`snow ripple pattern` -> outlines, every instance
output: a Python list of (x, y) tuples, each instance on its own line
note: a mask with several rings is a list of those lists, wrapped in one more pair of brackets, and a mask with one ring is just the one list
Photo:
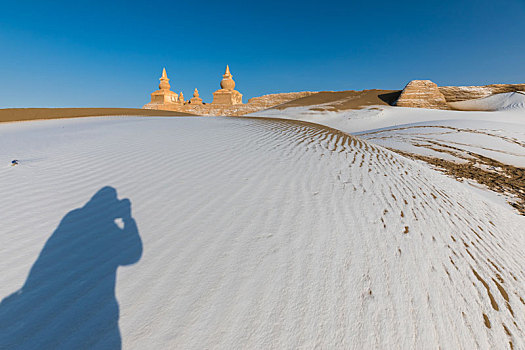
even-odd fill
[[(136, 264), (118, 268), (115, 294), (120, 310), (119, 325), (123, 349), (277, 348), (428, 349), (490, 349), (525, 348), (524, 220), (468, 191), (449, 179), (385, 149), (328, 128), (300, 122), (277, 120), (224, 118), (123, 118), (115, 117), (21, 123), (0, 125), (0, 160), (4, 165), (16, 156), (21, 165), (0, 167), (0, 271), (0, 299), (20, 289), (44, 244), (67, 212), (83, 206), (96, 191), (105, 186), (115, 187), (120, 198), (129, 198), (143, 246), (142, 257)], [(20, 345), (52, 341), (56, 348), (74, 343), (76, 332), (65, 335), (56, 329), (57, 322), (68, 323), (65, 310), (55, 310), (52, 318), (32, 326), (39, 331), (16, 340), (0, 328), (0, 340)], [(82, 311), (92, 319), (103, 315), (104, 306)], [(68, 284), (78, 284), (87, 279), (82, 274), (73, 274)], [(95, 296), (96, 286), (86, 286), (81, 298)], [(92, 323), (87, 319), (77, 327), (84, 335)], [(46, 295), (42, 304), (60, 296)], [(102, 267), (110, 261), (97, 261)]]

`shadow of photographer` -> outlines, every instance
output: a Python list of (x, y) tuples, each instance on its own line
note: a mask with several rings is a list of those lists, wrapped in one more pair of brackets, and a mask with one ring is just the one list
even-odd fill
[(0, 349), (81, 349), (86, 348), (121, 349), (121, 339), (119, 327), (119, 306), (115, 295), (116, 273), (119, 266), (134, 264), (140, 260), (142, 253), (142, 242), (135, 222), (131, 214), (131, 202), (127, 199), (119, 200), (115, 189), (111, 187), (103, 187), (81, 208), (72, 210), (64, 217), (41, 251), (24, 284), (19, 290), (2, 300), (0, 304)]

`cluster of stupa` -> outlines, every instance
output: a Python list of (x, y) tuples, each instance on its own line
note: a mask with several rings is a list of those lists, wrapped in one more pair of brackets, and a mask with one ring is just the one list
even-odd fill
[[(153, 109), (182, 110), (184, 105), (203, 105), (203, 101), (199, 96), (198, 88), (195, 88), (193, 96), (189, 101), (185, 101), (184, 98), (183, 93), (178, 94), (170, 90), (171, 87), (167, 76), (166, 69), (164, 68), (160, 79), (159, 90), (155, 91), (151, 94), (151, 101), (142, 108)], [(242, 104), (242, 94), (238, 91), (235, 90), (235, 83), (227, 65), (225, 73), (220, 83), (221, 88), (213, 93), (213, 105), (223, 105), (228, 106)]]

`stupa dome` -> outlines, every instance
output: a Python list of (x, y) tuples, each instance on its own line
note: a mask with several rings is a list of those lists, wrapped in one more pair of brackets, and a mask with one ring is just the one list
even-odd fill
[(169, 80), (167, 76), (167, 74), (165, 68), (163, 68), (163, 70), (161, 78), (158, 80), (160, 80), (159, 89), (162, 90), (169, 90), (170, 88)]
[(229, 66), (227, 65), (225, 73), (223, 76), (223, 78), (220, 83), (221, 88), (223, 89), (230, 90), (234, 90), (235, 86), (235, 83), (229, 70)]

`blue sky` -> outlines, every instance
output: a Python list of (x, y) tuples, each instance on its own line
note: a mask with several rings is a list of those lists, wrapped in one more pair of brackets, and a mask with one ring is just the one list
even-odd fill
[(411, 79), (430, 79), (441, 85), (469, 85), (525, 82), (525, 0), (477, 1), (315, 1), (156, 1), (0, 1), (0, 108), (15, 107), (140, 107), (149, 101), (149, 94), (157, 88), (162, 68), (166, 67), (174, 91), (191, 97), (194, 87), (198, 88), (205, 102), (211, 102), (227, 63), (245, 100), (268, 93), (311, 90), (401, 89)]

